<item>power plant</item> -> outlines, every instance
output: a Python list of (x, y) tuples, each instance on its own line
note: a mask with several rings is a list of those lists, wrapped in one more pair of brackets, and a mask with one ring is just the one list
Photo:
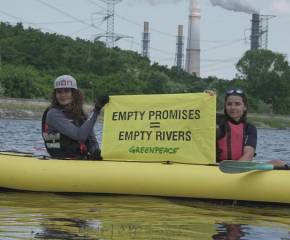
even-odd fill
[[(185, 66), (184, 65), (184, 46), (183, 25), (178, 25), (178, 34), (176, 38), (176, 52), (174, 65), (180, 70), (185, 68), (185, 71), (191, 74), (193, 73), (200, 78), (200, 18), (201, 20), (200, 0), (189, 0), (189, 12), (186, 53)], [(252, 13), (251, 25), (250, 50), (268, 49), (268, 20), (274, 17), (273, 15), (260, 15), (258, 9), (251, 5), (245, 4), (243, 0), (231, 0), (236, 1), (234, 5), (230, 2), (226, 2), (221, 0), (210, 0), (213, 6), (219, 6), (225, 9), (247, 13)], [(102, 37), (106, 37), (106, 41), (107, 47), (114, 47), (114, 42), (115, 42), (122, 38), (128, 38), (128, 36), (117, 34), (114, 33), (114, 6), (123, 0), (101, 0), (102, 2), (107, 3), (107, 12), (106, 16), (107, 24), (107, 32), (103, 34), (94, 35), (96, 40)], [(144, 57), (150, 58), (150, 43), (149, 22), (144, 22), (144, 31), (142, 35), (141, 55)]]
[(188, 27), (187, 43), (186, 56), (185, 71), (189, 73), (194, 73), (197, 75), (196, 76), (200, 77), (200, 20), (201, 16), (200, 5), (200, 0), (190, 0), (189, 20)]

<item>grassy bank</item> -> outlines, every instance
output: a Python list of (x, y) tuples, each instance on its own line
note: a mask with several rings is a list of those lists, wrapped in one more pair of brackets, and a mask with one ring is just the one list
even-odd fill
[[(24, 103), (26, 104), (12, 103), (0, 103), (0, 120), (1, 118), (10, 119), (35, 119), (40, 120), (42, 117), (42, 115), (45, 110), (49, 105), (48, 103), (40, 105), (30, 104)], [(94, 106), (86, 105), (85, 104), (84, 109), (87, 112), (91, 112)], [(99, 117), (98, 116), (98, 121), (102, 121), (103, 119), (103, 113), (102, 111)]]
[[(276, 116), (275, 115), (273, 116), (269, 116), (269, 118), (254, 116), (256, 117), (249, 116), (248, 118), (249, 122), (253, 123), (256, 127), (261, 128), (272, 128), (279, 129), (283, 130), (290, 129), (290, 118), (288, 119), (284, 118), (286, 117), (282, 117)], [(274, 119), (274, 116), (276, 117)]]
[[(0, 109), (11, 110), (22, 110), (39, 111), (43, 111), (49, 106), (49, 102), (48, 104), (40, 105), (28, 104), (10, 103), (0, 103)], [(92, 111), (93, 107), (94, 106), (86, 105), (84, 107), (85, 112), (86, 111)]]
[[(48, 104), (41, 105), (12, 103), (0, 103), (0, 118), (28, 119), (41, 119), (43, 111), (47, 108)], [(248, 117), (249, 122), (253, 123), (257, 128), (270, 128), (286, 130), (284, 129), (290, 129), (290, 116), (279, 115), (261, 114), (249, 114)], [(94, 106), (87, 104), (84, 108), (86, 112), (91, 112)], [(102, 121), (103, 117), (102, 112), (98, 120)]]

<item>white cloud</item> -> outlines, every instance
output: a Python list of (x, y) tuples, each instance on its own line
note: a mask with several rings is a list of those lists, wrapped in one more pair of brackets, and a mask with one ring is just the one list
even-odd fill
[(290, 13), (290, 1), (288, 0), (273, 0), (272, 4), (271, 5), (271, 10), (272, 8), (275, 12), (282, 13)]

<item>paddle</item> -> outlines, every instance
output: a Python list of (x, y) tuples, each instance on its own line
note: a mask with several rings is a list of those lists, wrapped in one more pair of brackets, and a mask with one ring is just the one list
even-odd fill
[(265, 171), (268, 170), (290, 170), (288, 166), (275, 166), (270, 164), (257, 162), (241, 161), (224, 160), (219, 164), (219, 168), (222, 172), (227, 173), (242, 173), (255, 170)]

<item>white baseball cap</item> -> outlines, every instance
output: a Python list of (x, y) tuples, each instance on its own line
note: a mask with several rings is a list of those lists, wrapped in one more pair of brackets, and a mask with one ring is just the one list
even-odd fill
[(76, 81), (72, 76), (68, 75), (62, 75), (62, 76), (57, 77), (54, 83), (54, 89), (65, 88), (72, 88), (77, 89), (77, 85)]

